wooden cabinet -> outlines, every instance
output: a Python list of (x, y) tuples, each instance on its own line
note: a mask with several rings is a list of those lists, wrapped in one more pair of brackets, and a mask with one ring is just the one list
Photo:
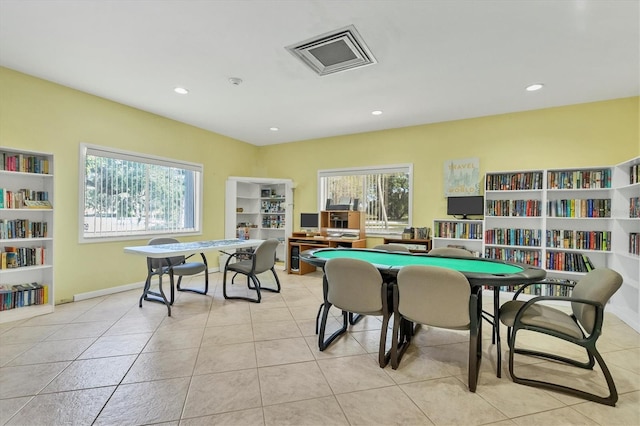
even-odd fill
[(432, 246), (432, 239), (412, 239), (390, 238), (384, 238), (384, 244), (392, 244), (401, 245), (407, 247), (413, 253), (427, 253), (431, 250)]
[[(24, 319), (54, 311), (53, 236), (53, 208), (54, 203), (53, 154), (24, 151), (11, 148), (0, 147), (0, 248), (4, 261), (0, 268), (0, 323)], [(12, 267), (7, 266), (8, 257)]]
[(287, 246), (287, 273), (294, 274), (303, 275), (316, 270), (316, 267), (300, 260), (299, 255), (303, 251), (316, 248), (341, 247), (356, 248), (366, 248), (366, 238), (361, 238), (355, 239), (335, 237), (329, 237), (321, 235), (317, 236), (308, 236), (304, 233), (295, 233), (288, 239)]
[(320, 226), (322, 235), (351, 233), (356, 234), (361, 238), (364, 238), (365, 234), (365, 227), (364, 214), (358, 211), (338, 210), (320, 211)]

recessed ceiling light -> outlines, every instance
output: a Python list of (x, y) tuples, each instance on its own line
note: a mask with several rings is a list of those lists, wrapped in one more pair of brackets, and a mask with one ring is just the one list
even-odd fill
[(380, 110), (375, 110), (374, 112), (373, 110), (371, 114), (374, 115), (381, 115), (382, 113), (382, 111)]
[(280, 130), (279, 129), (278, 127), (270, 127), (270, 130), (275, 132), (276, 131)]
[(184, 95), (190, 93), (188, 92), (190, 91), (185, 88), (181, 87), (178, 87), (174, 88), (174, 90), (176, 93)]
[(540, 83), (536, 83), (528, 86), (526, 88), (527, 91), (536, 91), (542, 89), (544, 85)]

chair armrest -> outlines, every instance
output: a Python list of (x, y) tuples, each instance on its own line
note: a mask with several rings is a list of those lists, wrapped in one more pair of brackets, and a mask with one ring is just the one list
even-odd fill
[(516, 300), (519, 295), (528, 287), (539, 284), (550, 285), (556, 287), (567, 287), (571, 288), (575, 287), (575, 283), (566, 283), (550, 281), (542, 280), (544, 281), (535, 282), (531, 283), (523, 284), (521, 286), (515, 293), (512, 299), (512, 300)]
[(237, 251), (229, 255), (225, 264), (225, 270), (232, 259), (242, 256), (247, 257), (247, 256), (252, 260), (253, 264), (253, 268), (255, 268), (255, 264), (256, 254), (255, 252), (251, 252)]
[(526, 310), (532, 306), (540, 302), (547, 301), (565, 301), (574, 303), (578, 303), (590, 305), (595, 307), (597, 311), (604, 311), (604, 306), (599, 302), (594, 301), (586, 299), (575, 298), (568, 296), (538, 296), (529, 300), (522, 305), (516, 314), (514, 320), (514, 324), (518, 322)]

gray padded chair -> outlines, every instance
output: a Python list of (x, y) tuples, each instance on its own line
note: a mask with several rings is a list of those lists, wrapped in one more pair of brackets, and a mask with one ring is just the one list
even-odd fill
[[(355, 324), (354, 314), (367, 315), (382, 316), (382, 321), (379, 345), (379, 356), (378, 361), (381, 369), (388, 363), (389, 355), (385, 349), (390, 313), (388, 284), (384, 282), (382, 276), (375, 266), (362, 260), (341, 258), (328, 259), (324, 267), (323, 292), (324, 300), (318, 340), (319, 350), (323, 351), (338, 337), (347, 331), (348, 323)], [(331, 306), (335, 306), (342, 310), (343, 323), (341, 328), (325, 339), (325, 329)]]
[[(208, 265), (204, 253), (200, 253), (203, 262), (185, 262), (190, 256), (176, 256), (168, 258), (147, 258), (148, 275), (147, 276), (143, 293), (139, 301), (139, 307), (142, 307), (142, 300), (164, 303), (167, 307), (168, 311), (168, 316), (171, 316), (171, 306), (175, 301), (174, 276), (178, 275), (178, 280), (175, 286), (178, 291), (187, 291), (202, 294), (207, 294), (208, 290)], [(181, 288), (181, 281), (183, 276), (189, 276), (198, 274), (204, 271), (205, 281), (205, 286), (204, 290), (189, 288)], [(177, 239), (165, 237), (160, 237), (149, 240), (148, 245), (170, 244), (179, 243)], [(170, 279), (170, 298), (167, 299), (162, 287), (162, 278), (164, 274), (168, 274)], [(157, 292), (150, 290), (151, 280), (154, 275), (158, 276), (159, 283)]]
[(383, 244), (373, 247), (373, 249), (386, 251), (393, 252), (402, 252), (409, 253), (410, 251), (407, 247), (397, 244)]
[[(391, 252), (397, 252), (410, 253), (410, 250), (406, 247), (401, 245), (393, 244), (382, 244), (374, 247), (373, 249), (386, 251)], [(321, 304), (318, 310), (316, 318), (316, 335), (319, 331), (319, 322), (322, 311), (324, 304)], [(354, 320), (352, 315), (349, 321), (353, 322)], [(358, 318), (360, 317), (356, 317), (356, 322)]]
[(469, 330), (468, 379), (469, 390), (475, 393), (480, 367), (482, 351), (481, 324), (481, 307), (478, 296), (479, 288), (473, 289), (464, 275), (460, 272), (440, 267), (411, 265), (401, 268), (397, 277), (397, 282), (393, 289), (393, 312), (394, 318), (391, 363), (393, 369), (397, 369), (403, 355), (411, 341), (413, 324), (417, 324), (416, 329), (421, 324), (442, 328), (458, 330)]
[[(553, 390), (614, 407), (618, 397), (614, 381), (602, 357), (596, 349), (596, 342), (601, 334), (604, 317), (604, 307), (613, 294), (620, 288), (623, 280), (618, 272), (605, 268), (597, 268), (588, 273), (575, 285), (563, 283), (546, 283), (557, 286), (573, 287), (571, 296), (539, 296), (526, 301), (516, 300), (525, 287), (533, 284), (525, 285), (518, 290), (512, 300), (503, 304), (500, 310), (500, 320), (508, 327), (509, 359), (509, 370), (512, 380), (516, 383)], [(592, 370), (597, 361), (604, 375), (610, 394), (605, 397), (559, 384), (519, 377), (514, 372), (514, 353), (529, 355), (562, 362), (580, 368)], [(587, 362), (568, 358), (552, 353), (516, 348), (516, 338), (520, 330), (526, 330), (552, 336), (579, 346), (586, 350)], [(555, 308), (542, 304), (545, 301), (563, 301), (571, 303), (571, 314), (567, 313)]]
[[(259, 245), (253, 253), (243, 252), (236, 252), (229, 256), (225, 264), (223, 278), (223, 295), (225, 299), (240, 299), (258, 303), (261, 301), (261, 290), (265, 290), (277, 293), (281, 291), (281, 285), (275, 269), (276, 251), (279, 241), (276, 239), (268, 239)], [(246, 276), (248, 288), (256, 291), (256, 298), (240, 296), (229, 296), (227, 293), (227, 273), (232, 271), (234, 275), (231, 280), (231, 284), (234, 284), (235, 277), (239, 274)], [(275, 280), (276, 288), (262, 287), (257, 275), (268, 271), (271, 271)]]
[(439, 248), (434, 248), (429, 251), (426, 255), (434, 255), (448, 257), (473, 257), (473, 254), (469, 251), (465, 249), (453, 247), (437, 247)]

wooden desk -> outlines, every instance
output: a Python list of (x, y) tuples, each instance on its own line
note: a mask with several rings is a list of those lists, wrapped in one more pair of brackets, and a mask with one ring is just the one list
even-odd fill
[(390, 238), (384, 238), (384, 244), (402, 244), (419, 245), (425, 247), (420, 249), (414, 248), (410, 248), (411, 253), (426, 253), (430, 251), (432, 247), (432, 239), (412, 239)]
[(301, 236), (295, 234), (287, 240), (287, 273), (301, 275), (316, 271), (316, 267), (300, 259), (299, 254), (306, 250), (317, 248), (325, 248), (329, 247), (334, 248), (338, 247), (357, 248), (366, 248), (366, 238), (354, 239), (320, 236)]

